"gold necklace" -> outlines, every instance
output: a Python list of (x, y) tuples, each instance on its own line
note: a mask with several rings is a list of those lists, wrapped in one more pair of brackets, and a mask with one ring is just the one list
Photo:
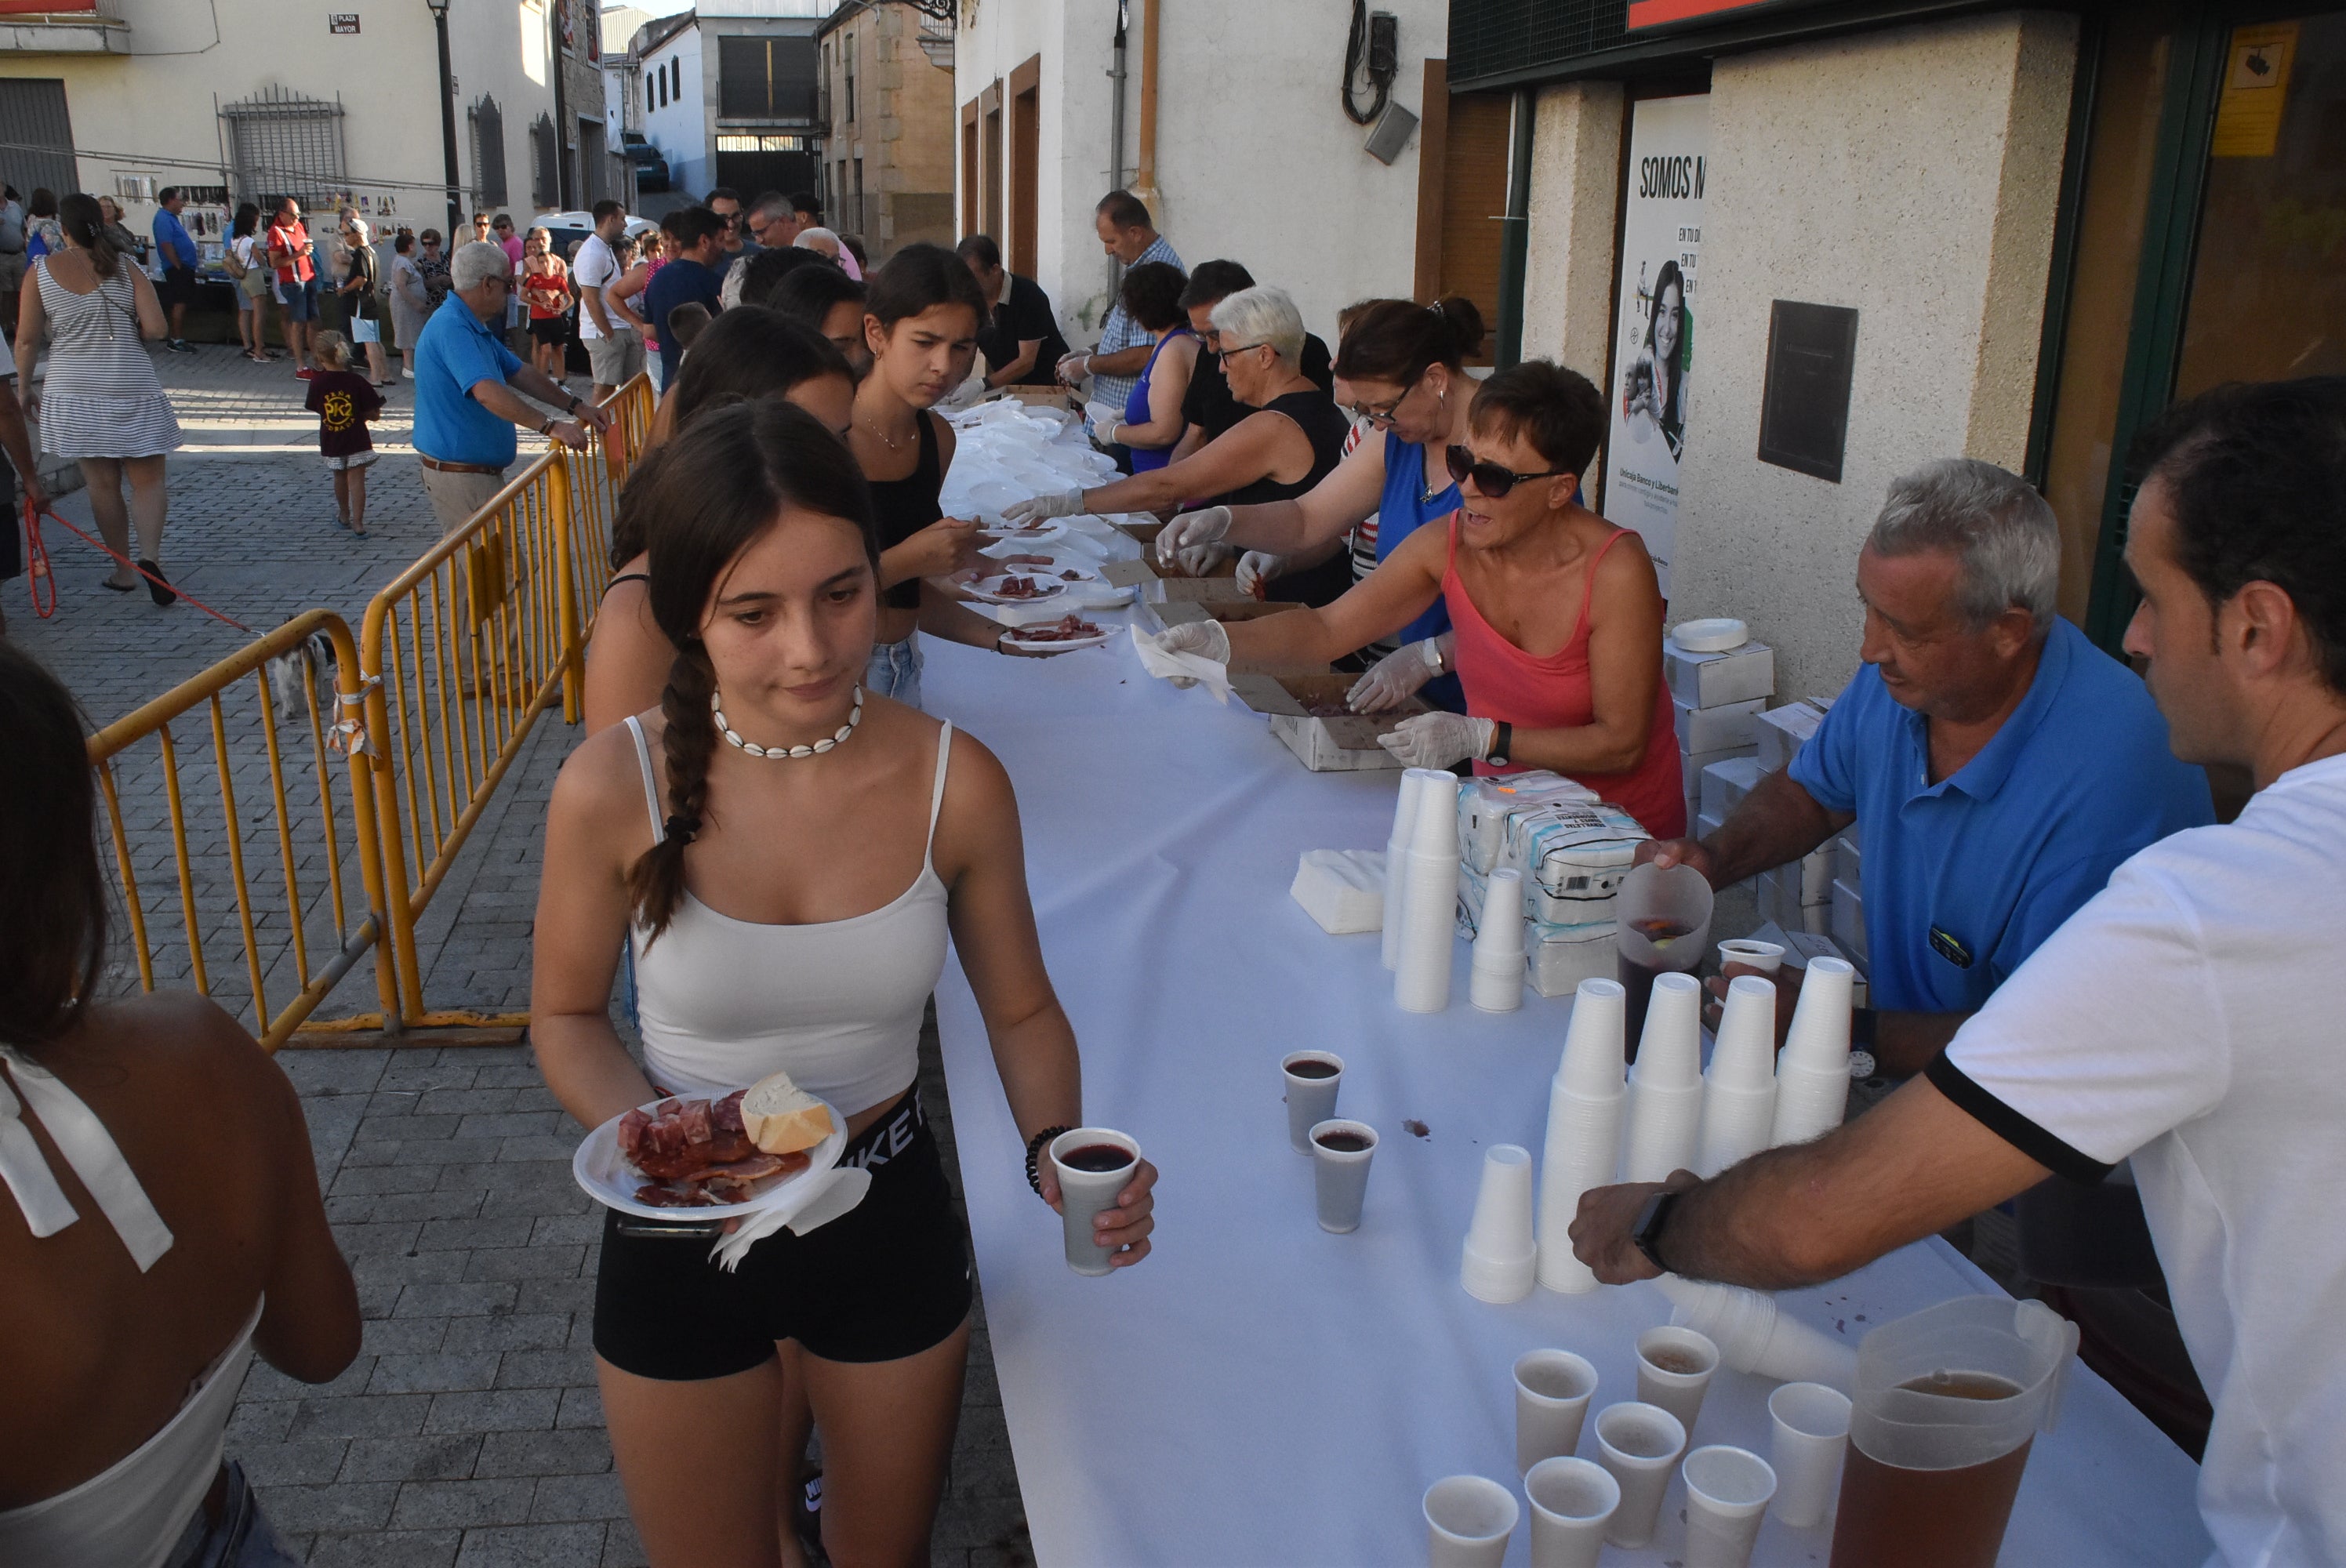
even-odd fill
[[(892, 453), (901, 449), (905, 442), (892, 438), (883, 432), (873, 420), (866, 417), (863, 422), (867, 429)], [(911, 440), (916, 437), (918, 433), (918, 412), (916, 410), (914, 432), (903, 440)]]

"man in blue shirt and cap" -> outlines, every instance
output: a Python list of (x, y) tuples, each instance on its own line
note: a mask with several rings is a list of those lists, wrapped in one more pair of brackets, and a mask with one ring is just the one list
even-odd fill
[(1856, 820), (1863, 837), (1870, 1007), (1861, 1010), (1852, 1033), (1892, 1074), (1920, 1073), (1972, 1013), (2133, 853), (2170, 834), (2214, 820), (2205, 774), (2173, 757), (2166, 723), (2139, 678), (2054, 613), (2059, 567), (2058, 525), (2047, 503), (2014, 474), (1976, 459), (1944, 459), (1897, 480), (1858, 560), (1857, 583), (1865, 613), (1861, 669), (1789, 768), (1765, 778), (1709, 839), (1663, 841), (1640, 853), (1664, 865), (1686, 861), (1719, 887), (1798, 860)]

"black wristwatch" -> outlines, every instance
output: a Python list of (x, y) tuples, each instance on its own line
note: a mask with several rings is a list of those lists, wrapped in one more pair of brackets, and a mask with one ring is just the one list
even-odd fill
[(1665, 1273), (1675, 1272), (1660, 1252), (1660, 1237), (1671, 1211), (1681, 1194), (1679, 1190), (1658, 1192), (1648, 1198), (1639, 1212), (1632, 1231), (1632, 1240), (1638, 1249), (1655, 1268)]
[(581, 401), (575, 393), (569, 396), (567, 406), (567, 412), (573, 415), (576, 414), (581, 405)]
[(1851, 1010), (1851, 1038), (1852, 1048), (1871, 1050), (1877, 1044), (1879, 1011), (1871, 1007), (1856, 1007)]
[(1511, 722), (1502, 720), (1497, 721), (1492, 746), (1484, 760), (1495, 766), (1504, 767), (1511, 765), (1511, 758), (1513, 733)]

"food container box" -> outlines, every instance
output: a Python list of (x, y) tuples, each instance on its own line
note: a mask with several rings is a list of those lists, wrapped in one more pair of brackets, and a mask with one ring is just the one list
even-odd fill
[(1597, 796), (1585, 786), (1547, 770), (1527, 770), (1520, 773), (1474, 779), (1462, 783), (1457, 793), (1457, 823), (1461, 861), (1485, 876), (1503, 861), (1510, 820), (1548, 805), (1567, 801), (1594, 802)]
[(1664, 644), (1664, 677), (1676, 701), (1694, 709), (1714, 708), (1769, 697), (1774, 687), (1773, 653), (1769, 646), (1754, 641), (1719, 653), (1688, 653), (1666, 637)]
[(1523, 873), (1527, 912), (1534, 921), (1562, 927), (1613, 921), (1618, 886), (1630, 869), (1637, 846), (1651, 837), (1627, 810), (1608, 802), (1560, 802), (1510, 820), (1504, 862)]
[(1823, 710), (1806, 701), (1797, 701), (1760, 713), (1755, 720), (1753, 735), (1763, 769), (1771, 772), (1787, 766), (1822, 722)]
[(1345, 707), (1345, 697), (1359, 677), (1350, 674), (1271, 674), (1251, 672), (1232, 674), (1230, 690), (1251, 708), (1268, 716), (1270, 730), (1313, 772), (1399, 769), (1402, 765), (1377, 742), (1378, 735), (1390, 732), (1398, 720), (1429, 709), (1414, 697), (1397, 709), (1373, 716), (1355, 715)]
[(1700, 776), (1699, 815), (1725, 820), (1758, 784), (1764, 774), (1755, 757), (1733, 759), (1706, 767)]
[(1844, 881), (1835, 880), (1831, 905), (1831, 933), (1835, 942), (1846, 952), (1851, 962), (1862, 969), (1869, 967), (1866, 948), (1866, 936), (1862, 894)]
[(1705, 752), (1682, 754), (1682, 779), (1685, 791), (1692, 802), (1688, 813), (1689, 820), (1700, 813), (1701, 778), (1705, 769), (1717, 763), (1754, 757), (1758, 749), (1756, 746), (1746, 745)]
[(1757, 741), (1756, 727), (1767, 703), (1763, 697), (1705, 708), (1698, 708), (1673, 697), (1674, 719), (1678, 747), (1683, 755), (1747, 748)]
[[(1765, 924), (1747, 935), (1786, 947), (1784, 964), (1803, 970), (1814, 957), (1831, 957), (1853, 961), (1833, 940), (1828, 932), (1803, 931), (1780, 922)], [(1853, 980), (1852, 1006), (1870, 1006), (1870, 987), (1862, 968)], [(1829, 911), (1830, 906), (1818, 906)]]
[(1029, 407), (1051, 408), (1072, 411), (1076, 406), (1068, 391), (1065, 388), (1020, 386), (1002, 389), (986, 401), (1013, 402)]
[(1165, 602), (1244, 599), (1251, 602), (1251, 596), (1237, 587), (1234, 565), (1228, 564), (1216, 574), (1202, 577), (1161, 576), (1148, 559), (1103, 562), (1099, 569), (1104, 579), (1116, 587), (1136, 587), (1143, 602)]

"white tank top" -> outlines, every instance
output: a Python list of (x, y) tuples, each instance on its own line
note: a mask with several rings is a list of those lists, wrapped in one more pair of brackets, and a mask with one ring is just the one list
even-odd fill
[[(180, 1409), (153, 1436), (107, 1470), (64, 1492), (0, 1514), (0, 1562), (11, 1568), (155, 1568), (166, 1560), (219, 1471), (224, 1431), (252, 1353), (250, 1342), (263, 1307), (258, 1302), (240, 1332), (196, 1380)], [(79, 1219), (20, 1115), (28, 1104), (144, 1273), (174, 1240), (103, 1124), (72, 1091), (38, 1064), (6, 1046), (0, 1050), (0, 1172), (36, 1238), (53, 1235)]]
[[(926, 1003), (944, 966), (947, 947), (947, 892), (933, 868), (933, 834), (947, 776), (952, 725), (941, 728), (922, 871), (904, 892), (880, 909), (840, 921), (777, 925), (740, 920), (715, 911), (686, 891), (665, 932), (647, 946), (648, 930), (638, 923), (631, 936), (647, 1073), (658, 1086), (676, 1094), (722, 1095), (778, 1070), (848, 1117), (889, 1103), (911, 1088), (916, 1076), (918, 1039)], [(644, 731), (633, 716), (625, 720), (635, 741), (656, 839), (665, 836), (663, 802)]]

